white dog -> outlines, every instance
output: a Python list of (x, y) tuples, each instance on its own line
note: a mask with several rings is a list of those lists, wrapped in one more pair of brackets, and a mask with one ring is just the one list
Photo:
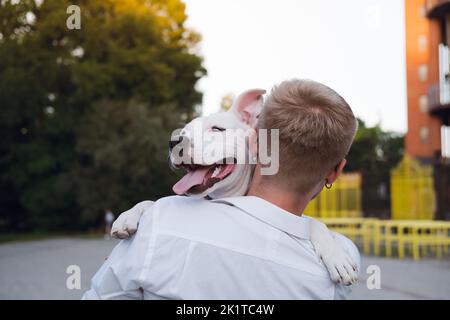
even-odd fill
[[(255, 128), (258, 116), (263, 106), (262, 96), (266, 91), (256, 89), (247, 91), (239, 96), (229, 111), (221, 112), (207, 116), (194, 119), (181, 130), (173, 135), (170, 142), (170, 160), (173, 167), (186, 169), (186, 175), (174, 185), (173, 190), (176, 194), (216, 199), (225, 197), (245, 195), (248, 189), (254, 167), (249, 161), (256, 152), (249, 147), (249, 140), (255, 139), (256, 133)], [(355, 264), (333, 238), (331, 233), (324, 224), (310, 217), (310, 239), (317, 253), (321, 258), (328, 270), (333, 281), (345, 284), (351, 284), (356, 282), (358, 272)], [(127, 238), (136, 232), (141, 215), (152, 205), (153, 201), (145, 201), (138, 204), (131, 209), (121, 214), (113, 224), (111, 232), (113, 237), (122, 239)]]

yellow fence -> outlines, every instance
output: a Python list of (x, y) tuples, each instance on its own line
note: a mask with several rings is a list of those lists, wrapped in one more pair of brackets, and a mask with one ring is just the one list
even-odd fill
[(408, 253), (413, 259), (417, 260), (426, 255), (433, 255), (439, 258), (448, 252), (450, 244), (450, 221), (410, 220), (383, 220), (368, 218), (318, 218), (323, 222), (332, 230), (347, 236), (355, 242), (361, 245), (365, 254), (372, 253), (377, 256), (383, 254), (389, 257), (396, 255), (402, 260)]
[(331, 189), (324, 189), (317, 197), (310, 202), (305, 210), (306, 214), (313, 217), (361, 217), (361, 175), (358, 173), (349, 173), (347, 174), (342, 174), (333, 185)]
[(433, 184), (433, 170), (431, 166), (423, 166), (406, 154), (398, 166), (391, 171), (391, 215), (392, 219), (398, 219), (419, 220), (424, 219), (433, 220), (435, 209), (435, 198)]

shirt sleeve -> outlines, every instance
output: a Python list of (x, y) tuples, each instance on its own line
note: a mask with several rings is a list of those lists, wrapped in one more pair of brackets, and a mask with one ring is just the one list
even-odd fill
[[(361, 265), (361, 261), (359, 252), (356, 246), (351, 240), (344, 236), (336, 232), (332, 232), (333, 237), (342, 247), (347, 253), (357, 266), (358, 274), (359, 276)], [(334, 295), (335, 300), (342, 300), (347, 299), (353, 288), (353, 285), (345, 285), (337, 284), (335, 291), (335, 297)]]
[(143, 299), (143, 291), (141, 285), (141, 275), (144, 268), (145, 257), (149, 254), (149, 246), (152, 236), (152, 209), (150, 208), (142, 216), (137, 233), (129, 239), (123, 240), (115, 247), (107, 259), (91, 280), (91, 287), (82, 297), (83, 300), (108, 300)]
[(91, 287), (82, 297), (83, 300), (107, 300), (142, 299), (142, 292), (136, 282), (129, 276), (128, 272), (138, 272), (139, 267), (130, 268), (128, 259), (130, 259), (129, 251), (132, 239), (121, 241), (113, 250), (111, 254), (94, 276), (91, 281)]

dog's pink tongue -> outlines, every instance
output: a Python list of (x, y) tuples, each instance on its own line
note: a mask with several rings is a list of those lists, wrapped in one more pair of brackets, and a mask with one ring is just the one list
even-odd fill
[(209, 168), (205, 168), (203, 169), (198, 169), (194, 171), (190, 171), (173, 186), (173, 190), (176, 194), (181, 195), (185, 194), (188, 190), (194, 186), (202, 184), (206, 175), (208, 172)]

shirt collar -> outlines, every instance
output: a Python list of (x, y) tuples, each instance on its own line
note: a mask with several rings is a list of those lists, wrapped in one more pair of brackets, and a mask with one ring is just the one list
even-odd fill
[(210, 200), (214, 202), (223, 203), (234, 206), (276, 228), (292, 235), (296, 237), (309, 240), (310, 234), (309, 219), (305, 217), (295, 215), (261, 198), (254, 196), (242, 196), (238, 197), (232, 197)]

